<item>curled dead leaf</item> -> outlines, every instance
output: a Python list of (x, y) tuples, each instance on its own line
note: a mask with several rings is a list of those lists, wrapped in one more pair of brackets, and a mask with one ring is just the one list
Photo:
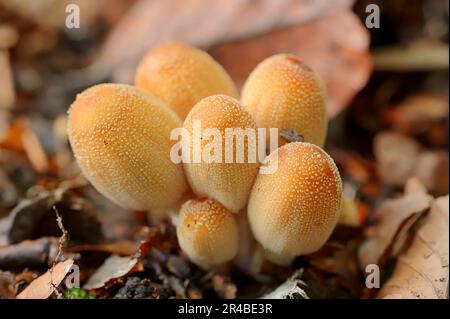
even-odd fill
[(122, 277), (126, 275), (131, 272), (138, 262), (138, 259), (133, 257), (122, 257), (115, 255), (110, 255), (104, 262), (97, 270), (88, 280), (84, 285), (83, 288), (88, 290), (101, 288), (111, 281)]
[(410, 246), (407, 250), (398, 257), (395, 269), (391, 277), (383, 286), (377, 298), (448, 298), (448, 294), (449, 274), (448, 270), (449, 264), (449, 195), (437, 199), (432, 203), (430, 211), (416, 230)]
[(417, 221), (421, 217), (428, 211), (432, 200), (432, 197), (424, 193), (412, 193), (404, 195), (400, 198), (387, 200), (379, 208), (376, 214), (370, 237), (359, 247), (358, 256), (361, 269), (365, 269), (368, 264), (376, 264), (381, 267), (391, 258), (397, 256), (408, 238), (408, 234), (412, 227)]

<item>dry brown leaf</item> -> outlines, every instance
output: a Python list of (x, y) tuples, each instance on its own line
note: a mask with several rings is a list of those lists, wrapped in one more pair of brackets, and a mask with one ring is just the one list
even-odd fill
[(359, 247), (358, 255), (361, 269), (365, 269), (366, 265), (372, 264), (376, 264), (382, 267), (388, 259), (395, 257), (403, 247), (408, 237), (407, 234), (418, 219), (424, 215), (428, 210), (432, 201), (432, 197), (424, 193), (409, 193), (400, 198), (388, 200), (381, 205), (376, 214), (371, 236)]
[(120, 278), (126, 275), (135, 267), (138, 262), (138, 258), (128, 257), (120, 257), (116, 255), (113, 255), (108, 258), (105, 261), (97, 270), (88, 280), (83, 287), (85, 289), (97, 289), (102, 287), (110, 281), (115, 279)]
[(378, 174), (383, 183), (392, 186), (403, 186), (409, 178), (414, 177), (418, 178), (425, 186), (429, 190), (434, 193), (440, 195), (447, 194), (449, 190), (449, 158), (448, 153), (441, 151), (424, 151), (419, 143), (414, 139), (400, 133), (392, 131), (385, 131), (376, 135), (374, 141), (374, 152), (377, 162)]
[(55, 290), (59, 285), (68, 273), (72, 266), (74, 261), (73, 259), (69, 259), (55, 265), (44, 274), (37, 278), (26, 287), (22, 292), (17, 295), (16, 299), (45, 299), (49, 297)]
[(420, 133), (428, 129), (437, 122), (443, 121), (448, 117), (449, 111), (449, 105), (448, 98), (437, 94), (417, 94), (409, 97), (388, 111), (387, 117), (391, 125), (398, 131), (410, 134)]
[(333, 274), (337, 276), (339, 285), (347, 288), (351, 291), (353, 296), (357, 296), (360, 294), (361, 286), (357, 258), (356, 259), (357, 251), (357, 241), (352, 240), (344, 245), (337, 242), (331, 241), (327, 242), (319, 251), (311, 255), (305, 257), (309, 264), (322, 271), (328, 274)]
[(33, 130), (28, 120), (24, 118), (17, 118), (11, 125), (8, 132), (2, 140), (0, 140), (0, 147), (20, 151), (25, 153), (32, 166), (36, 171), (41, 173), (47, 171), (49, 166), (48, 159), (41, 143), (36, 134)]
[(418, 228), (408, 249), (398, 257), (396, 267), (391, 277), (383, 286), (377, 297), (380, 298), (448, 298), (449, 268), (449, 195), (438, 198), (433, 202), (429, 213), (424, 219)]
[(237, 84), (241, 86), (252, 69), (266, 57), (282, 52), (289, 52), (299, 55), (308, 65), (317, 70), (324, 80), (327, 88), (328, 98), (328, 114), (332, 117), (336, 116), (348, 103), (359, 90), (366, 84), (371, 72), (371, 58), (368, 52), (369, 38), (367, 31), (355, 15), (349, 10), (334, 10), (307, 24), (297, 25), (274, 31), (250, 39), (217, 45), (210, 50), (211, 54), (225, 67)]
[(426, 188), (438, 195), (446, 195), (449, 191), (449, 158), (448, 151), (425, 151), (419, 155), (414, 166), (414, 175), (424, 184)]
[(200, 0), (158, 0), (150, 1), (140, 0), (132, 7), (109, 35), (101, 51), (98, 61), (109, 69), (114, 69), (115, 80), (119, 82), (131, 82), (137, 62), (150, 47), (163, 41), (174, 40), (183, 42), (202, 47), (207, 47), (220, 42), (234, 40), (256, 35), (278, 27), (304, 23), (319, 17), (332, 9), (351, 7), (353, 0), (339, 0), (331, 2), (326, 0), (309, 1), (287, 0), (280, 0), (276, 1), (268, 0), (251, 1), (229, 0), (206, 1)]
[(417, 141), (402, 134), (391, 131), (385, 131), (376, 135), (373, 142), (374, 154), (376, 158), (378, 167), (378, 174), (382, 181), (388, 185), (401, 186), (405, 183), (407, 179), (413, 175), (414, 166), (417, 160), (417, 157), (421, 151), (421, 146)]

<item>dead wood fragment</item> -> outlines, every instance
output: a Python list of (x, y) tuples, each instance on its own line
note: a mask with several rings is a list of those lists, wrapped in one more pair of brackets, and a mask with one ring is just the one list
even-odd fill
[(75, 243), (94, 243), (100, 241), (103, 237), (101, 231), (100, 225), (88, 202), (70, 191), (71, 186), (60, 186), (62, 187), (49, 191), (40, 191), (34, 198), (22, 200), (10, 213), (8, 217), (0, 220), (0, 244), (17, 243), (27, 239), (33, 239), (45, 236), (60, 236), (61, 232), (55, 219), (53, 207), (55, 206), (64, 218), (65, 222), (65, 226), (71, 235), (71, 240)]
[(51, 237), (45, 237), (35, 240), (26, 240), (14, 245), (5, 246), (0, 248), (0, 269), (16, 270), (18, 269), (31, 268), (44, 265), (51, 266), (58, 252), (58, 239)]

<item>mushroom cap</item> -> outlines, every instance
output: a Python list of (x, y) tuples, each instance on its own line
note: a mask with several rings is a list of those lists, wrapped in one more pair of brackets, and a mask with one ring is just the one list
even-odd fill
[(228, 211), (225, 207), (218, 202), (212, 199), (194, 199), (187, 202), (181, 207), (179, 221), (177, 228), (177, 235), (180, 246), (183, 250), (193, 262), (205, 268), (222, 264), (233, 259), (238, 250), (238, 230), (236, 222), (232, 213)]
[[(225, 95), (214, 95), (203, 99), (191, 110), (183, 125), (193, 136), (193, 129), (194, 121), (201, 121), (202, 132), (211, 127), (217, 129), (222, 139), (220, 144), (222, 149), (221, 162), (214, 162), (208, 163), (203, 160), (199, 163), (183, 163), (186, 175), (193, 191), (199, 196), (204, 196), (213, 198), (221, 203), (232, 212), (236, 213), (246, 205), (255, 179), (258, 172), (259, 162), (256, 154), (256, 162), (249, 162), (249, 150), (247, 139), (242, 150), (235, 138), (232, 145), (226, 142), (226, 135), (225, 130), (231, 128), (252, 129), (255, 133), (255, 152), (257, 145), (257, 129), (252, 117), (239, 103), (236, 99)], [(201, 149), (204, 150), (206, 145), (213, 142), (214, 138), (203, 137), (201, 141)], [(233, 162), (226, 163), (226, 149), (233, 151)], [(243, 154), (244, 163), (238, 163), (236, 159), (238, 151)], [(193, 143), (191, 143), (191, 160), (194, 149)]]
[(236, 97), (238, 96), (237, 90), (232, 80), (223, 67), (213, 59), (210, 55), (203, 51), (185, 44), (175, 43), (166, 43), (150, 49), (141, 61), (137, 69), (135, 77), (135, 84), (139, 87), (168, 103), (171, 108), (178, 114), (181, 119), (184, 119), (193, 106), (203, 98), (215, 94), (224, 94)]
[(181, 126), (181, 120), (160, 100), (135, 87), (121, 84), (101, 84), (92, 87), (77, 95), (68, 112), (68, 136), (77, 162), (82, 172), (98, 191), (114, 202), (127, 209), (145, 210), (169, 207), (180, 198), (187, 187), (182, 165), (173, 163), (170, 158), (170, 150), (174, 142), (170, 140), (170, 130)]
[[(302, 135), (305, 141), (322, 147), (325, 141), (328, 123), (326, 108), (326, 94), (324, 86), (318, 74), (308, 67), (297, 56), (290, 54), (277, 54), (262, 61), (251, 73), (244, 84), (241, 94), (242, 105), (252, 114), (258, 127), (266, 128), (291, 129)], [(279, 137), (279, 146), (287, 142)]]
[(278, 161), (278, 170), (272, 174), (259, 174), (253, 187), (248, 206), (248, 215), (251, 228), (256, 239), (262, 246), (274, 255), (287, 257), (312, 253), (320, 248), (327, 240), (335, 227), (339, 217), (342, 185), (338, 169), (329, 155), (318, 146), (308, 143), (295, 142), (284, 145), (269, 155), (265, 161)]

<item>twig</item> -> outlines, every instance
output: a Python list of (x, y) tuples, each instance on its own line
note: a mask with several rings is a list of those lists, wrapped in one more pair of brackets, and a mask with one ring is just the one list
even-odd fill
[[(53, 261), (53, 264), (49, 271), (52, 276), (53, 270), (53, 269), (60, 258), (62, 254), (64, 247), (68, 245), (67, 244), (69, 240), (69, 234), (67, 230), (65, 228), (62, 221), (62, 217), (54, 204), (51, 208), (55, 211), (56, 217), (56, 221), (59, 228), (62, 232), (62, 234), (59, 238), (59, 242), (58, 251), (56, 256)], [(53, 286), (55, 293), (60, 300), (63, 297), (61, 293), (57, 290), (57, 286), (55, 285), (53, 281), (53, 276), (50, 283)]]

